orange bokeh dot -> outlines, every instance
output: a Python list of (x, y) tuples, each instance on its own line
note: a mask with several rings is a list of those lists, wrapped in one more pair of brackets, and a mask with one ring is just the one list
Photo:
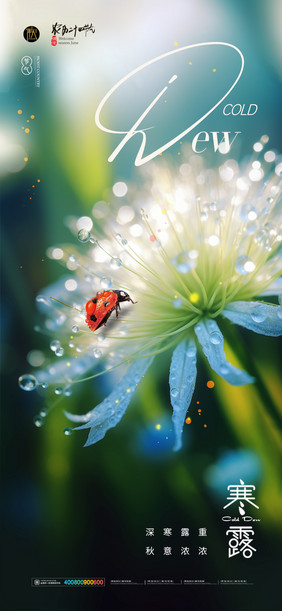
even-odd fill
[(35, 188), (35, 185), (32, 185), (32, 188)]
[(33, 115), (31, 115), (30, 118), (33, 119), (36, 117)]
[(207, 424), (204, 424), (205, 429), (207, 426)]
[(199, 401), (198, 401), (195, 403), (199, 404)]
[(191, 418), (189, 417), (187, 418), (186, 418), (185, 422), (188, 424), (192, 423), (191, 422)]
[(28, 157), (25, 157), (24, 160), (26, 163), (28, 161)]
[(22, 114), (22, 110), (20, 109), (17, 111), (20, 116)]
[(40, 179), (37, 179), (37, 182), (40, 183)]
[(30, 131), (29, 127), (28, 129), (27, 127), (25, 130), (25, 133), (29, 133)]
[(216, 384), (212, 381), (210, 379), (207, 383), (207, 387), (209, 388), (213, 388), (215, 385)]

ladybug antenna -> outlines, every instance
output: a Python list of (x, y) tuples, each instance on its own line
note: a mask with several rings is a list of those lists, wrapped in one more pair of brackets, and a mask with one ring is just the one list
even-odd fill
[(81, 313), (81, 310), (73, 306), (71, 306), (57, 299), (52, 297), (51, 295), (50, 297), (51, 299), (63, 305), (72, 309), (76, 310)]

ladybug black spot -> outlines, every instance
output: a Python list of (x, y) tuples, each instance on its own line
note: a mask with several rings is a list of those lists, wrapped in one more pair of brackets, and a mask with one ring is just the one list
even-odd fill
[(96, 304), (98, 300), (99, 299), (95, 298), (91, 300), (93, 301), (92, 302), (95, 304)]
[(105, 301), (103, 305), (105, 306), (103, 307), (108, 307), (109, 303), (108, 301)]
[(90, 320), (95, 322), (97, 319), (95, 315), (94, 314), (90, 316)]

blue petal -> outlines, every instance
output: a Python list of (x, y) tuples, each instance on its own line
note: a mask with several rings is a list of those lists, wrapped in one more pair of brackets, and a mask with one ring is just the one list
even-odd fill
[(232, 322), (260, 334), (271, 336), (280, 336), (282, 333), (282, 310), (281, 306), (270, 305), (257, 302), (250, 302), (238, 301), (230, 304), (223, 310), (222, 314)]
[(69, 377), (73, 379), (84, 374), (91, 369), (97, 366), (97, 359), (93, 356), (93, 347), (90, 351), (86, 352), (80, 357), (75, 358), (71, 357), (65, 358), (59, 357), (48, 366), (48, 368), (40, 370), (36, 373), (36, 377), (39, 383), (52, 383), (57, 380), (60, 381), (66, 380), (66, 386)]
[(95, 443), (103, 438), (108, 430), (116, 426), (124, 414), (132, 397), (132, 395), (154, 358), (152, 357), (137, 359), (131, 364), (126, 374), (115, 388), (106, 399), (85, 416), (87, 423), (75, 428), (75, 430), (87, 428), (91, 429), (87, 440), (84, 446), (88, 446)]
[(173, 408), (173, 414), (172, 418), (175, 434), (175, 440), (174, 451), (180, 450), (182, 443), (182, 431), (187, 410), (189, 407), (195, 386), (196, 376), (197, 371), (196, 366), (196, 348), (195, 343), (192, 339), (189, 343), (182, 341), (173, 352), (170, 369), (169, 378), (171, 403)]
[(268, 296), (266, 295), (273, 296), (271, 295), (276, 296), (282, 295), (282, 277), (278, 278), (269, 285), (265, 290), (260, 293), (260, 296)]
[(195, 325), (195, 331), (199, 341), (202, 345), (203, 351), (209, 362), (209, 363), (213, 370), (226, 380), (229, 384), (237, 386), (244, 385), (253, 382), (255, 379), (245, 372), (230, 364), (226, 359), (223, 347), (224, 341), (223, 336), (217, 324), (214, 320), (205, 319)]

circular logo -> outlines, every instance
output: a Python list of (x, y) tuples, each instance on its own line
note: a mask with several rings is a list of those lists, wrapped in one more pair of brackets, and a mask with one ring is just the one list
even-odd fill
[(30, 26), (26, 27), (23, 33), (23, 35), (26, 41), (31, 43), (35, 42), (39, 39), (40, 35), (39, 29), (37, 27), (33, 26)]

